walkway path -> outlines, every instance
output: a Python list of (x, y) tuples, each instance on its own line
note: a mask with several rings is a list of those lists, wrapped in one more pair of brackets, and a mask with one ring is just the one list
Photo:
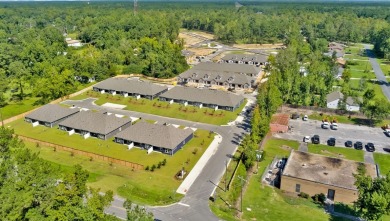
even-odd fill
[(373, 158), (373, 153), (371, 152), (365, 151), (364, 154), (364, 162), (366, 163), (375, 164), (374, 157)]
[(378, 81), (379, 81), (381, 87), (384, 94), (390, 102), (390, 90), (389, 85), (385, 76), (379, 64), (376, 59), (376, 57), (372, 50), (370, 45), (364, 44), (368, 57), (376, 76)]
[(298, 150), (304, 152), (308, 152), (308, 143), (304, 142), (300, 142), (300, 145)]

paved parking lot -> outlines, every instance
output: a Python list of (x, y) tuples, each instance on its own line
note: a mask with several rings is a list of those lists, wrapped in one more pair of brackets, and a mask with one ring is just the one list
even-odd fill
[(302, 141), (304, 136), (309, 136), (311, 137), (316, 134), (320, 136), (320, 143), (327, 145), (327, 140), (331, 137), (336, 137), (336, 146), (345, 147), (344, 143), (348, 140), (350, 140), (354, 143), (357, 141), (361, 141), (365, 147), (365, 145), (368, 141), (374, 143), (377, 152), (386, 153), (383, 149), (384, 147), (390, 148), (390, 137), (386, 136), (381, 128), (375, 128), (371, 127), (354, 125), (346, 124), (338, 124), (338, 130), (322, 129), (321, 126), (322, 122), (317, 120), (312, 120), (304, 121), (300, 119), (295, 120), (290, 120), (289, 125), (292, 126), (292, 130), (286, 133), (275, 134), (274, 136), (278, 138), (293, 140)]

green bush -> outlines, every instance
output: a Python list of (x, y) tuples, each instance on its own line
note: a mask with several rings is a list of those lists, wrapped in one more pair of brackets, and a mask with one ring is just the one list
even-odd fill
[(147, 172), (149, 170), (149, 166), (146, 166), (145, 169)]
[(150, 170), (151, 171), (153, 172), (156, 168), (156, 165), (153, 164)]
[(302, 192), (301, 192), (297, 195), (302, 198), (309, 199), (310, 195), (309, 197), (309, 194)]
[(326, 198), (325, 194), (321, 193), (320, 194), (316, 194), (312, 197), (313, 201), (317, 203), (324, 204), (326, 199)]

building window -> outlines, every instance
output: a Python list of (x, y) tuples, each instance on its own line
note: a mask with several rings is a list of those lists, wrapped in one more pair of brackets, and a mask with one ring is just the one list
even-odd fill
[(295, 191), (295, 192), (300, 193), (301, 192), (300, 189), (301, 188), (300, 184), (296, 184)]

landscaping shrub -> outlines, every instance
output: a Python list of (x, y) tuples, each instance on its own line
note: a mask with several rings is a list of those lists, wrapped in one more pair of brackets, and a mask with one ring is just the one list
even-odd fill
[(195, 149), (191, 152), (195, 155), (196, 155), (198, 151), (198, 148), (193, 148)]
[(320, 194), (316, 194), (311, 198), (315, 201), (314, 202), (321, 204), (325, 204), (324, 203), (326, 199), (326, 198), (325, 194), (321, 193)]
[(153, 164), (150, 170), (151, 171), (153, 172), (156, 168), (156, 166), (157, 165)]
[(167, 162), (165, 158), (162, 162), (162, 166), (165, 166)]
[(149, 170), (149, 166), (146, 166), (145, 169), (147, 172)]
[(309, 199), (310, 195), (309, 197), (309, 194), (302, 192), (301, 192), (297, 195), (302, 198)]
[(162, 164), (162, 162), (159, 162), (157, 166), (158, 169), (160, 169)]

